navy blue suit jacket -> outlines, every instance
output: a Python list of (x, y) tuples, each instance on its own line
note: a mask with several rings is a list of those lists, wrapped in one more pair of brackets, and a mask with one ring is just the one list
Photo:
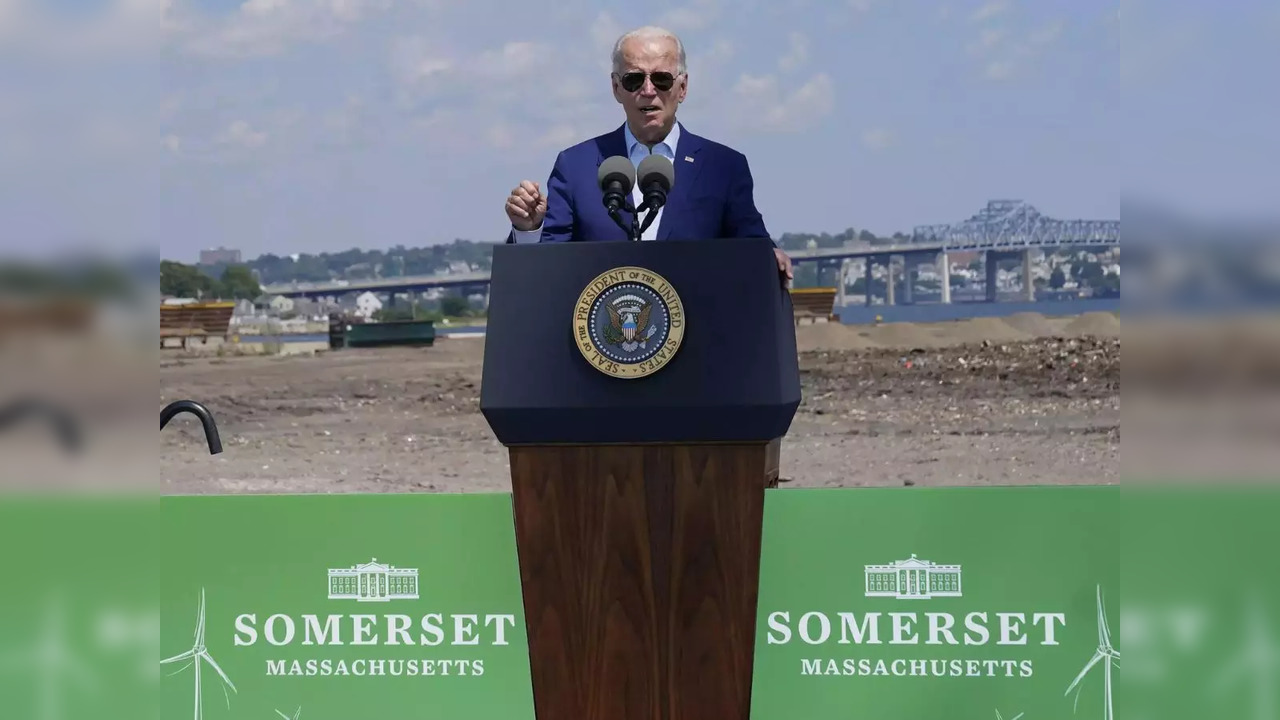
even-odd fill
[[(691, 240), (741, 238), (771, 238), (754, 203), (753, 180), (746, 157), (738, 151), (689, 132), (682, 125), (674, 162), (675, 180), (663, 210), (656, 239)], [(597, 181), (597, 169), (608, 156), (628, 156), (622, 125), (615, 130), (560, 151), (543, 191), (547, 197), (547, 207), (540, 242), (591, 241), (626, 241), (628, 236), (607, 213)], [(631, 215), (624, 210), (619, 216), (629, 224)], [(508, 234), (507, 243), (514, 243), (514, 234)]]

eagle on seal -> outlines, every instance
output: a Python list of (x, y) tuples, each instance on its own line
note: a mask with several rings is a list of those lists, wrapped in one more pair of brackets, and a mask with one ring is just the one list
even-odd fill
[(634, 342), (638, 333), (644, 328), (648, 326), (652, 307), (651, 303), (644, 303), (637, 313), (627, 312), (623, 313), (611, 305), (607, 305), (612, 327), (619, 332), (627, 342)]

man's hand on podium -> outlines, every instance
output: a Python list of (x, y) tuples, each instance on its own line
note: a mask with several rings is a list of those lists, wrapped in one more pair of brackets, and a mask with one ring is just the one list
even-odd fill
[(775, 255), (780, 273), (785, 276), (786, 280), (784, 285), (789, 288), (794, 277), (791, 260), (787, 254), (780, 248), (774, 248)]
[(505, 205), (506, 212), (514, 228), (523, 231), (530, 231), (538, 229), (542, 226), (547, 210), (547, 201), (536, 182), (525, 180), (512, 190)]

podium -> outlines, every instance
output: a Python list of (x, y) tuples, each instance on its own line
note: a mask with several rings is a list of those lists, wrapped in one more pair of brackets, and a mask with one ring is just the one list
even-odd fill
[(780, 445), (801, 399), (791, 302), (767, 239), (638, 242), (584, 242), (498, 245), (494, 250), (480, 408), (510, 458), (514, 520), (537, 720), (747, 720), (750, 708), (764, 495), (777, 482)]

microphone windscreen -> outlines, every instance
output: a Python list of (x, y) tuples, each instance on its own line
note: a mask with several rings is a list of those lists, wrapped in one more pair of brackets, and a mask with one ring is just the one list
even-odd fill
[(664, 156), (655, 154), (650, 154), (643, 159), (639, 165), (637, 172), (642, 187), (656, 182), (660, 184), (664, 190), (669, 192), (674, 183), (674, 168), (672, 162)]
[(605, 190), (611, 181), (618, 181), (622, 183), (622, 193), (630, 193), (636, 181), (635, 168), (628, 157), (617, 155), (605, 159), (599, 167), (598, 172), (598, 184), (601, 190)]

